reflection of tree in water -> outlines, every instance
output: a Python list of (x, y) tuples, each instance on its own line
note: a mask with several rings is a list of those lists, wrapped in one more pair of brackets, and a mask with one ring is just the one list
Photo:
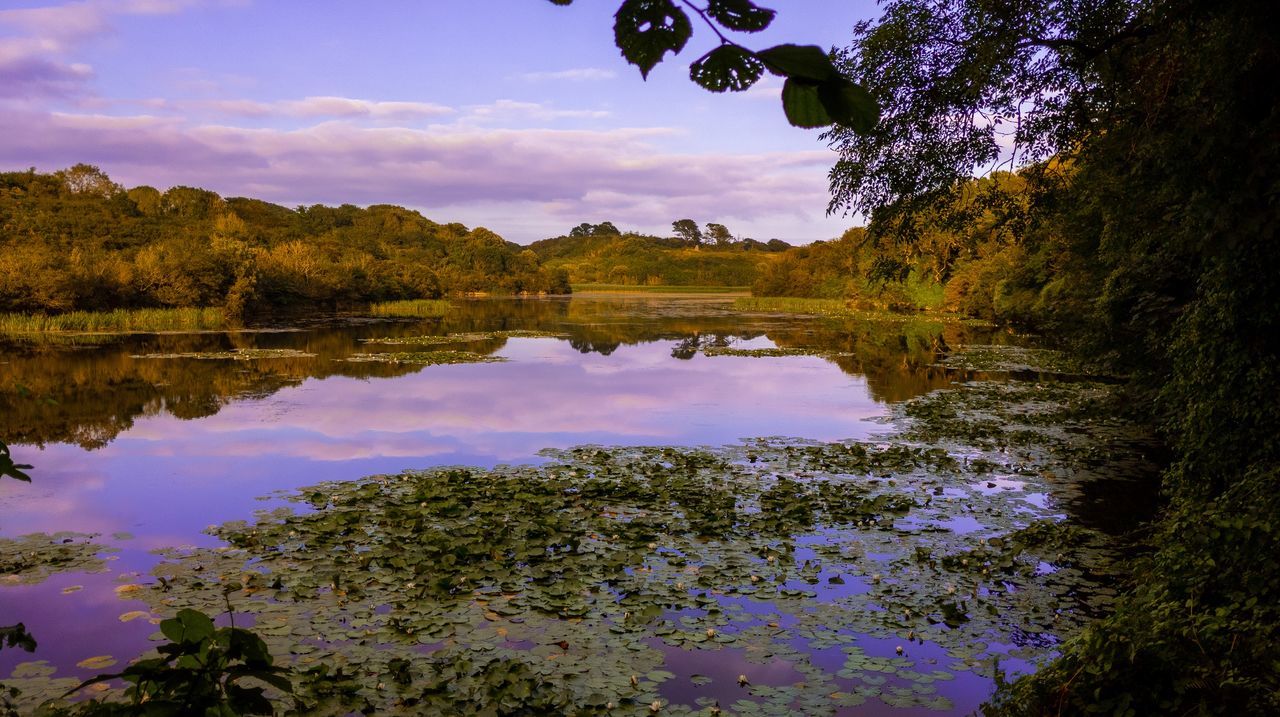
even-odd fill
[(749, 340), (760, 336), (763, 332), (736, 334), (715, 333), (702, 335), (698, 334), (681, 339), (672, 349), (671, 354), (673, 358), (684, 360), (690, 359), (700, 351), (710, 348), (722, 348), (731, 346), (737, 340)]
[(835, 352), (827, 358), (850, 375), (865, 376), (872, 398), (882, 402), (899, 402), (948, 385), (958, 373), (936, 364), (950, 346), (993, 342), (997, 329), (923, 320), (901, 322), (877, 322), (861, 320), (829, 320), (804, 326), (768, 332), (768, 337), (782, 348), (806, 348)]
[[(873, 397), (882, 401), (899, 401), (947, 384), (947, 372), (934, 365), (939, 350), (954, 343), (990, 341), (969, 328), (925, 322), (882, 324), (801, 318), (759, 320), (726, 311), (723, 303), (703, 301), (554, 299), (550, 300), (487, 300), (462, 302), (443, 319), (384, 322), (357, 321), (291, 332), (140, 335), (84, 347), (50, 342), (0, 345), (0, 437), (12, 443), (41, 444), (64, 441), (89, 449), (105, 446), (140, 417), (168, 414), (185, 420), (211, 416), (232, 401), (266, 397), (311, 378), (339, 376), (366, 379), (398, 377), (426, 370), (423, 366), (386, 363), (353, 363), (340, 360), (358, 352), (403, 351), (406, 347), (360, 343), (362, 339), (530, 329), (565, 334), (575, 351), (608, 355), (622, 346), (672, 340), (671, 356), (687, 360), (705, 348), (765, 336), (781, 347), (848, 353), (827, 357), (848, 374), (865, 375)], [(292, 349), (316, 356), (251, 360), (136, 359), (130, 355), (217, 352), (241, 348)], [(503, 348), (507, 339), (493, 338), (464, 344), (466, 350), (489, 355)]]

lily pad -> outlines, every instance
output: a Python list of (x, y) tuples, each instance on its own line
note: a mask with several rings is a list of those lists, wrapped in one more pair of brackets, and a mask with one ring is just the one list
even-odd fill
[(340, 360), (351, 362), (368, 362), (398, 364), (429, 365), (441, 365), (475, 363), (491, 363), (507, 361), (502, 357), (484, 355), (461, 351), (429, 351), (423, 352), (356, 353)]

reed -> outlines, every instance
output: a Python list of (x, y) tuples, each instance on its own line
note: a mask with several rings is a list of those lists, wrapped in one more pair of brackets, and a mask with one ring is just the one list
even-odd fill
[(687, 285), (637, 285), (588, 283), (586, 284), (575, 284), (571, 287), (575, 293), (644, 293), (648, 294), (657, 293), (690, 294), (728, 294), (747, 293), (751, 290), (749, 286), (713, 286)]
[(442, 317), (452, 307), (448, 300), (425, 300), (408, 300), (376, 303), (372, 304), (369, 311), (373, 316), (396, 317)]
[(222, 308), (181, 308), (177, 309), (118, 309), (104, 312), (76, 311), (52, 315), (40, 314), (0, 314), (0, 333), (13, 334), (29, 334), (53, 332), (129, 332), (180, 331), (213, 330), (227, 328), (228, 322)]

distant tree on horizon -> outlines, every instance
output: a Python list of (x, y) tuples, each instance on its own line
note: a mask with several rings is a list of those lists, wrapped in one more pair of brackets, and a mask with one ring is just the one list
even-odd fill
[(703, 235), (696, 221), (686, 218), (677, 220), (672, 223), (672, 229), (676, 236), (681, 239), (696, 245), (701, 245), (703, 239)]

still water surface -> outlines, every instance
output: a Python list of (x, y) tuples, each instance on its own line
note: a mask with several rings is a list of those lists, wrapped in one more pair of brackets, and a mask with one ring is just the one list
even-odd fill
[[(153, 625), (116, 619), (137, 606), (116, 596), (113, 587), (146, 574), (158, 559), (150, 551), (167, 546), (218, 544), (203, 529), (279, 504), (270, 494), (328, 481), (442, 465), (481, 466), (544, 461), (538, 450), (582, 445), (724, 445), (746, 437), (783, 436), (821, 440), (862, 439), (881, 431), (888, 406), (968, 377), (935, 363), (949, 345), (1013, 340), (990, 329), (927, 323), (871, 323), (809, 317), (736, 314), (724, 298), (585, 298), (469, 301), (441, 319), (387, 321), (342, 317), (248, 332), (121, 337), (90, 345), (9, 342), (0, 346), (0, 435), (11, 444), (17, 461), (35, 464), (34, 484), (0, 483), (0, 536), (63, 531), (100, 534), (98, 541), (121, 548), (108, 574), (58, 574), (41, 584), (0, 586), (0, 623), (24, 622), (41, 645), (36, 654), (0, 652), (0, 676), (30, 659), (48, 660), (62, 675), (89, 676), (75, 662), (108, 653), (126, 659), (145, 650)], [(465, 349), (508, 359), (504, 363), (422, 366), (344, 362), (353, 353), (407, 350), (401, 347), (360, 343), (362, 339), (496, 330), (533, 330), (562, 333), (565, 337), (490, 339), (467, 344)], [(145, 354), (225, 351), (234, 348), (296, 349), (316, 357), (225, 360), (134, 358)], [(698, 349), (715, 346), (810, 348), (841, 352), (837, 357), (797, 356), (774, 357), (704, 356)], [(989, 681), (972, 676), (945, 688), (960, 714), (973, 710), (990, 689)], [(718, 656), (725, 670), (740, 669)]]

